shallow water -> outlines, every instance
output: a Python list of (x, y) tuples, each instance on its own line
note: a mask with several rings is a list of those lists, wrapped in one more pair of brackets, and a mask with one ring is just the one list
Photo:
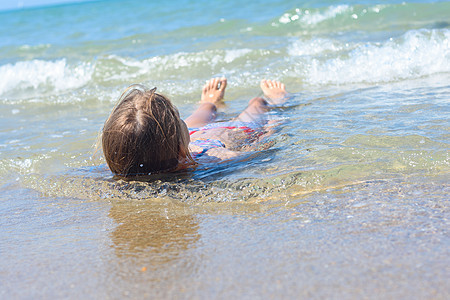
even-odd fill
[[(450, 58), (449, 2), (350, 1), (343, 4), (336, 1), (266, 1), (253, 3), (221, 2), (206, 11), (204, 2), (179, 1), (163, 6), (132, 1), (106, 1), (5, 12), (0, 12), (3, 25), (0, 29), (0, 180), (0, 297), (5, 298), (142, 298), (362, 298), (447, 299), (450, 293), (446, 283), (449, 277), (449, 126)], [(141, 82), (171, 97), (184, 118), (194, 109), (204, 80), (219, 75), (228, 76), (227, 106), (218, 117), (226, 121), (244, 109), (249, 99), (260, 94), (258, 83), (263, 77), (283, 80), (294, 97), (268, 114), (281, 124), (258, 150), (218, 166), (205, 165), (192, 172), (137, 182), (125, 182), (114, 178), (93, 146), (99, 130), (121, 92), (131, 82)]]

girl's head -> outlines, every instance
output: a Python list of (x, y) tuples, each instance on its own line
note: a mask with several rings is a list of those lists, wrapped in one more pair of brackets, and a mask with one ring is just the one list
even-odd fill
[(189, 134), (186, 124), (181, 119), (178, 111), (168, 98), (156, 93), (156, 88), (149, 90), (140, 85), (132, 85), (124, 92), (104, 125), (102, 136), (102, 146), (104, 155), (108, 165), (112, 172), (118, 175), (127, 177), (138, 175), (143, 175), (165, 171), (172, 171), (178, 168), (179, 162), (187, 160), (194, 163), (188, 151), (189, 139)]

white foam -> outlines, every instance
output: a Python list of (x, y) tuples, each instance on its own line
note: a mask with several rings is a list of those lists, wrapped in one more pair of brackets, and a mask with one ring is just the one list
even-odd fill
[(230, 63), (243, 56), (251, 52), (251, 50), (249, 49), (238, 49), (234, 50), (226, 50), (225, 53), (224, 59), (225, 63)]
[(322, 11), (312, 11), (307, 9), (305, 10), (297, 9), (295, 14), (286, 13), (279, 18), (279, 22), (285, 24), (295, 21), (308, 25), (314, 25), (323, 22), (327, 20), (336, 18), (339, 15), (350, 12), (354, 9), (348, 5), (338, 5), (336, 6), (332, 6), (328, 7), (325, 11), (321, 12)]
[(35, 90), (48, 90), (59, 91), (68, 90), (80, 87), (87, 83), (92, 78), (93, 68), (90, 63), (81, 63), (74, 65), (68, 65), (65, 59), (51, 61), (39, 60), (35, 59), (30, 61), (21, 61), (14, 64), (7, 64), (0, 67), (0, 78), (3, 78), (0, 82), (0, 95), (16, 90), (32, 89)]
[(321, 55), (329, 53), (335, 53), (349, 48), (349, 45), (340, 42), (336, 40), (321, 38), (313, 38), (315, 39), (303, 40), (294, 40), (287, 50), (289, 55), (292, 56), (318, 55)]
[(252, 51), (252, 50), (246, 48), (242, 49), (237, 49), (215, 50), (207, 50), (200, 52), (192, 53), (188, 53), (182, 52), (162, 57), (155, 57), (144, 61), (144, 64), (151, 65), (160, 67), (177, 69), (198, 67), (199, 65), (203, 65), (207, 66), (209, 65), (214, 67), (218, 62), (225, 63), (229, 64), (239, 58), (244, 56)]
[[(402, 37), (381, 43), (368, 43), (356, 45), (352, 51), (342, 51), (332, 58), (312, 58), (300, 62), (302, 69), (306, 69), (307, 73), (305, 80), (312, 84), (329, 84), (366, 83), (386, 82), (420, 77), (440, 73), (450, 72), (450, 30), (446, 29), (438, 30), (415, 30), (405, 33)], [(297, 45), (295, 43), (291, 52), (296, 52)]]
[[(152, 80), (168, 80), (177, 79), (181, 77), (186, 77), (186, 74), (208, 72), (212, 69), (234, 63), (237, 60), (252, 52), (252, 49), (242, 48), (244, 49), (206, 50), (199, 52), (180, 52), (168, 55), (157, 56), (142, 60), (114, 55), (110, 55), (104, 58), (105, 63), (101, 62), (96, 66), (96, 75), (100, 75), (103, 80), (109, 81), (113, 80), (120, 81), (126, 81), (139, 80), (143, 77)], [(106, 69), (113, 61), (114, 69)], [(152, 76), (156, 74), (157, 79)], [(189, 80), (193, 80), (191, 75)]]

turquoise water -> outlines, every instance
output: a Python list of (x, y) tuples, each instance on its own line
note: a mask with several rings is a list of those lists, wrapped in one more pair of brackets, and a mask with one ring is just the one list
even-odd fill
[[(101, 1), (0, 12), (0, 238), (0, 297), (5, 298), (79, 298), (89, 294), (96, 298), (300, 298), (448, 298), (449, 256), (448, 220), (450, 52), (450, 1), (291, 1), (175, 1), (165, 4), (140, 1)], [(229, 84), (226, 96), (227, 107), (220, 111), (219, 118), (226, 121), (239, 113), (251, 98), (261, 94), (257, 84), (265, 77), (284, 81), (294, 97), (285, 105), (268, 113), (281, 124), (263, 146), (239, 160), (149, 182), (123, 182), (115, 179), (94, 147), (98, 133), (118, 97), (127, 85), (137, 82), (156, 87), (174, 101), (184, 118), (194, 110), (204, 81), (215, 76), (227, 76)]]

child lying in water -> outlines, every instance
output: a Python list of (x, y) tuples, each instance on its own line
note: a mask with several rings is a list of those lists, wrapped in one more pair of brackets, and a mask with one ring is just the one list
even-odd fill
[(140, 85), (132, 85), (124, 92), (104, 125), (102, 136), (102, 144), (104, 156), (111, 171), (117, 175), (127, 177), (157, 173), (177, 171), (197, 164), (206, 158), (214, 158), (218, 161), (229, 159), (240, 154), (236, 149), (243, 145), (257, 141), (261, 133), (261, 124), (260, 120), (271, 104), (279, 104), (285, 101), (287, 93), (284, 84), (278, 81), (266, 80), (261, 81), (261, 88), (267, 100), (259, 97), (251, 99), (248, 106), (234, 121), (218, 123), (211, 123), (215, 120), (217, 107), (223, 100), (227, 82), (226, 78), (213, 78), (207, 82), (203, 88), (199, 107), (184, 122), (180, 117), (178, 110), (165, 96), (156, 93), (156, 88), (149, 90)]

